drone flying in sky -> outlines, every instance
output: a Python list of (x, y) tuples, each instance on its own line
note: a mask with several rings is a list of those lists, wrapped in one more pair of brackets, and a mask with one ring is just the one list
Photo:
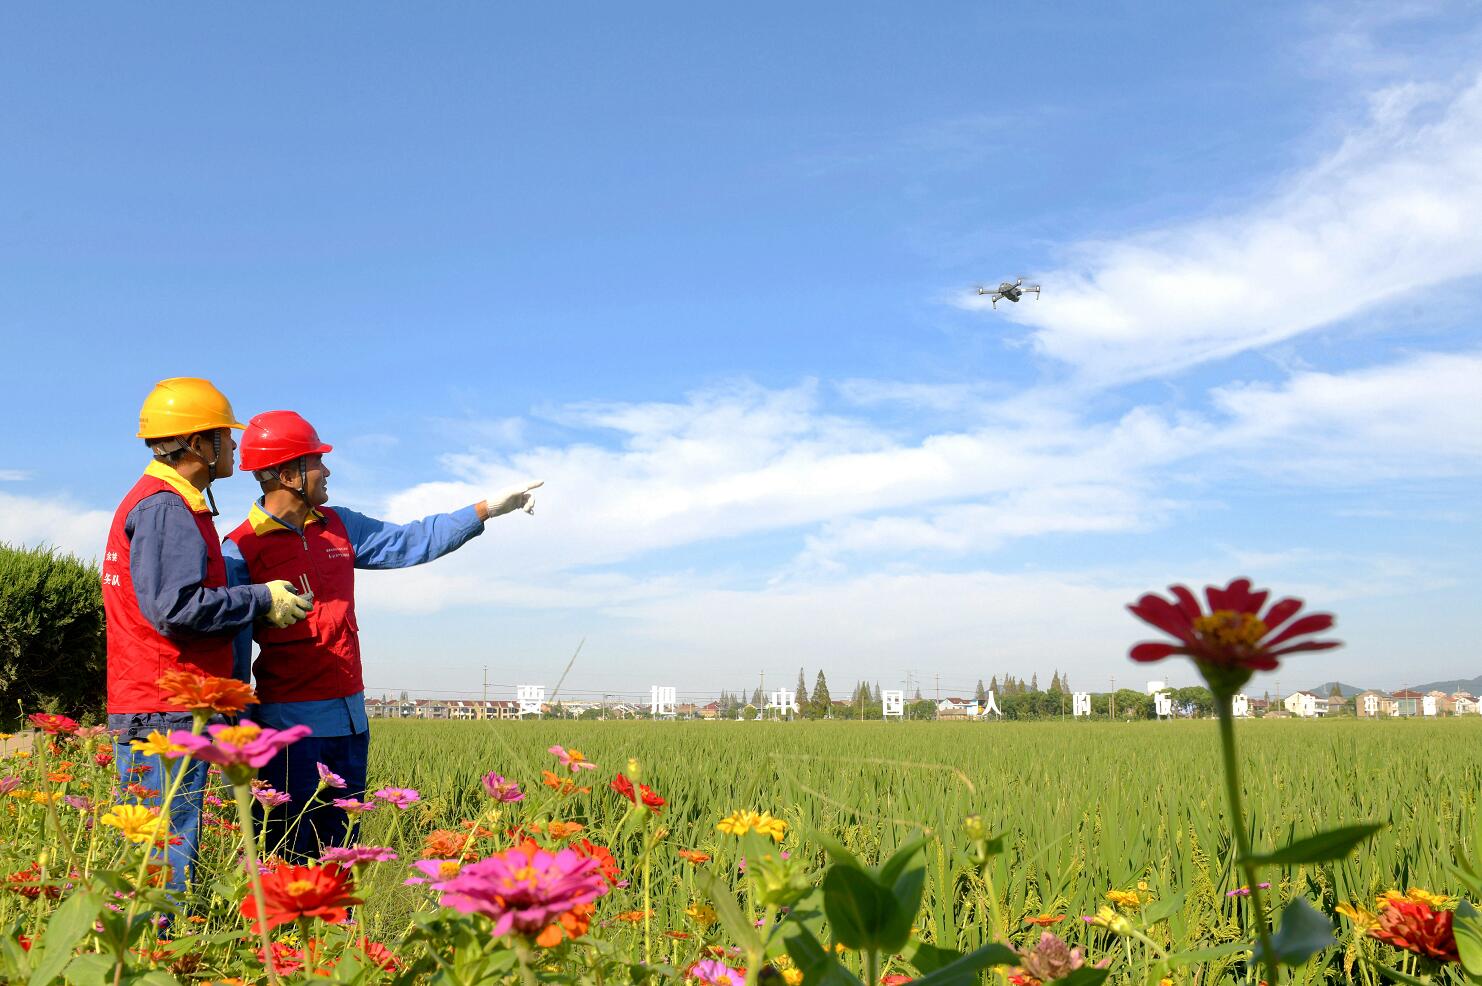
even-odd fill
[(990, 296), (992, 307), (996, 308), (997, 301), (1005, 299), (1015, 303), (1019, 302), (1025, 293), (1032, 292), (1039, 298), (1041, 289), (1041, 285), (1024, 285), (1024, 277), (1019, 277), (1012, 283), (1007, 281), (1001, 282), (996, 290), (981, 286), (977, 287), (977, 295), (982, 296)]

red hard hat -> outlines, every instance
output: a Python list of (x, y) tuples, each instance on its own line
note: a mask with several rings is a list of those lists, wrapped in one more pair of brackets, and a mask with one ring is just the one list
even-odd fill
[(277, 410), (258, 414), (250, 419), (240, 446), (241, 467), (248, 471), (268, 469), (304, 456), (332, 452), (332, 446), (322, 442), (311, 424), (295, 411)]

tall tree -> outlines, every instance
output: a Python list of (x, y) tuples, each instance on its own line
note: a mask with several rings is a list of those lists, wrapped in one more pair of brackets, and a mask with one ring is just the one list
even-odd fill
[(814, 717), (823, 718), (832, 714), (832, 702), (824, 673), (821, 669), (817, 675), (812, 696), (811, 706)]
[(1039, 688), (1037, 678), (1037, 672), (1033, 672), (1031, 677), (1030, 690), (1032, 692), (1039, 692)]
[(763, 694), (762, 688), (759, 686), (754, 689), (750, 704), (757, 708), (762, 708), (765, 704), (765, 698)]
[(809, 698), (805, 682), (804, 671), (800, 666), (795, 693), (795, 701), (800, 715), (808, 708)]
[(981, 704), (986, 701), (986, 690), (982, 680), (978, 679), (975, 692), (975, 701)]
[(995, 675), (991, 679), (989, 687), (990, 692), (1000, 695), (1004, 694)]

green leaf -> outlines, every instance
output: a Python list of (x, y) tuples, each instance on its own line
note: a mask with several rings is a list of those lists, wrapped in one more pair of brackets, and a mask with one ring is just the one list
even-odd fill
[(1462, 900), (1458, 904), (1453, 916), (1453, 930), (1462, 966), (1473, 977), (1482, 976), (1482, 915), (1470, 902)]
[(1168, 918), (1182, 909), (1186, 896), (1186, 892), (1171, 897), (1158, 900), (1144, 909), (1141, 916), (1144, 924), (1150, 926)]
[(910, 939), (913, 924), (920, 909), (926, 875), (925, 862), (903, 871), (889, 888), (894, 901), (894, 908), (878, 935), (878, 946), (882, 951), (895, 952), (902, 948)]
[(955, 950), (943, 948), (923, 942), (915, 941), (901, 954), (919, 973), (926, 974), (946, 966), (961, 958), (962, 954)]
[(925, 835), (918, 835), (909, 840), (890, 857), (880, 868), (878, 874), (879, 882), (885, 886), (893, 886), (908, 867), (917, 863), (924, 866), (924, 862), (918, 860), (917, 855), (927, 842)]
[(715, 909), (720, 922), (738, 945), (748, 951), (760, 950), (762, 943), (753, 924), (743, 916), (729, 887), (708, 871), (702, 871), (696, 874), (696, 882), (702, 892), (709, 898)]
[(863, 986), (860, 980), (840, 964), (832, 953), (819, 943), (816, 937), (805, 928), (797, 927), (792, 930), (786, 941), (787, 951), (795, 966), (803, 975), (803, 986)]
[(78, 942), (91, 931), (98, 912), (102, 909), (102, 901), (93, 893), (81, 891), (68, 898), (51, 917), (40, 942), (41, 958), (34, 966), (28, 986), (45, 986), (55, 981), (73, 958), (74, 949)]
[(1255, 865), (1293, 865), (1329, 861), (1343, 857), (1384, 827), (1383, 823), (1374, 823), (1336, 828), (1297, 840), (1271, 853), (1251, 857), (1250, 862)]
[[(1328, 919), (1311, 907), (1304, 898), (1296, 897), (1283, 909), (1280, 927), (1270, 940), (1277, 963), (1294, 966), (1303, 964), (1319, 951), (1335, 943), (1332, 926)], [(1254, 951), (1258, 959), (1264, 962), (1265, 958), (1258, 944)]]
[(1171, 967), (1200, 964), (1239, 952), (1253, 949), (1253, 944), (1246, 942), (1231, 942), (1218, 946), (1168, 955), (1164, 961)]
[(823, 846), (835, 863), (845, 864), (861, 870), (867, 869), (856, 856), (831, 835), (817, 831), (811, 833), (813, 841)]
[(1110, 973), (1110, 969), (1091, 966), (1084, 966), (1059, 979), (1055, 980), (1055, 986), (1100, 986), (1106, 980)]
[(836, 940), (849, 948), (881, 950), (881, 938), (895, 921), (897, 906), (893, 892), (879, 885), (871, 875), (851, 866), (837, 864), (829, 869), (823, 881), (825, 912)]
[(75, 957), (66, 968), (65, 975), (66, 982), (72, 986), (99, 986), (106, 983), (111, 983), (114, 970), (114, 959), (109, 955), (88, 953)]
[[(1019, 955), (1010, 948), (1000, 943), (990, 943), (914, 981), (913, 986), (975, 986), (981, 970), (990, 966), (1015, 965), (1020, 961)], [(1067, 981), (1063, 978), (1056, 983)], [(1102, 981), (1098, 978), (1095, 983)]]
[(1396, 982), (1408, 986), (1436, 986), (1431, 980), (1414, 977), (1389, 967), (1361, 957), (1360, 961), (1370, 968), (1381, 973)]

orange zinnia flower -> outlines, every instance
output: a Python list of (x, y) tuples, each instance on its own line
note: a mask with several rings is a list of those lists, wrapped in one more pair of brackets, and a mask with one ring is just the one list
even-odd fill
[(318, 917), (329, 923), (341, 923), (348, 918), (348, 906), (363, 903), (353, 895), (354, 886), (349, 873), (334, 863), (318, 866), (284, 865), (269, 873), (263, 874), (261, 879), (267, 911), (265, 915), (258, 915), (256, 896), (249, 893), (240, 906), (241, 913), (251, 921), (252, 932), (257, 933), (304, 918)]
[(561, 777), (550, 770), (542, 770), (542, 782), (545, 786), (553, 788), (560, 794), (565, 795), (590, 793), (590, 787), (578, 786), (574, 780)]
[(424, 859), (448, 859), (461, 857), (465, 862), (478, 858), (477, 853), (471, 850), (470, 845), (473, 841), (469, 835), (451, 830), (437, 829), (424, 836), (424, 844), (420, 857)]
[(595, 910), (595, 903), (578, 904), (570, 910), (559, 915), (557, 919), (542, 930), (535, 940), (537, 946), (548, 948), (553, 947), (561, 942), (564, 936), (574, 940), (586, 934), (590, 927), (591, 920)]
[(550, 838), (557, 840), (563, 839), (582, 830), (584, 826), (579, 823), (554, 820), (549, 823), (548, 828)]
[(643, 921), (647, 912), (643, 910), (632, 910), (619, 913), (613, 916), (613, 920), (628, 923), (637, 923)]
[(1058, 923), (1064, 919), (1064, 915), (1058, 915), (1042, 914), (1036, 917), (1029, 917), (1025, 919), (1025, 923), (1040, 926), (1049, 926)]
[(681, 849), (677, 851), (678, 856), (691, 864), (700, 865), (709, 862), (712, 858), (711, 854), (701, 851), (685, 849)]
[(258, 700), (251, 686), (236, 679), (201, 675), (188, 670), (171, 671), (158, 679), (157, 684), (167, 701), (196, 711), (211, 711), (217, 713), (235, 713), (243, 711), (248, 705), (256, 704)]

